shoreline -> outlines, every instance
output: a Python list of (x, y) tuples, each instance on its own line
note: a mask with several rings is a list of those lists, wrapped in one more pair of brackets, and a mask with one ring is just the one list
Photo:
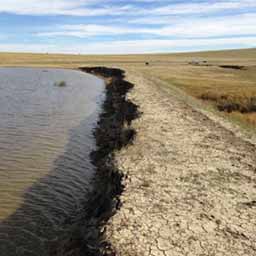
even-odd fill
[[(124, 70), (104, 67), (83, 67), (78, 70), (100, 77), (105, 81), (105, 100), (102, 102), (97, 124), (92, 131), (98, 148), (89, 155), (96, 171), (92, 190), (87, 196), (75, 217), (71, 216), (63, 223), (69, 231), (66, 235), (61, 234), (47, 245), (47, 255), (54, 256), (170, 256), (218, 255), (222, 256), (241, 255), (255, 255), (255, 216), (256, 147), (227, 128), (220, 122), (190, 103), (174, 88), (170, 88), (167, 92), (159, 81), (152, 80), (147, 76), (128, 68)], [(139, 109), (143, 112), (141, 119)]]
[(96, 127), (93, 132), (96, 142), (96, 150), (91, 153), (91, 160), (96, 169), (96, 176), (94, 180), (94, 190), (88, 195), (89, 201), (85, 202), (86, 208), (83, 210), (84, 214), (77, 219), (73, 220), (69, 223), (71, 230), (69, 237), (64, 237), (58, 242), (51, 245), (50, 255), (64, 256), (66, 255), (71, 256), (82, 255), (99, 256), (116, 255), (110, 243), (105, 236), (105, 226), (108, 221), (116, 212), (121, 206), (119, 198), (122, 193), (124, 188), (122, 182), (125, 177), (123, 173), (117, 166), (115, 160), (115, 152), (132, 143), (136, 135), (136, 131), (131, 126), (132, 121), (139, 116), (138, 110), (138, 106), (127, 99), (127, 94), (134, 86), (125, 80), (125, 72), (120, 69), (116, 69), (101, 67), (83, 67), (78, 70), (103, 78), (105, 80), (106, 88), (106, 94)]

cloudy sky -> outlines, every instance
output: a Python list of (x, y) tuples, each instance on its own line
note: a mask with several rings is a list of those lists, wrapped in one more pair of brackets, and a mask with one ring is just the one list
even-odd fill
[(47, 0), (0, 0), (0, 51), (45, 52), (97, 54), (108, 53), (144, 53), (190, 51), (256, 47), (256, 0), (223, 0), (219, 1), (205, 0), (185, 0), (181, 1), (169, 0)]

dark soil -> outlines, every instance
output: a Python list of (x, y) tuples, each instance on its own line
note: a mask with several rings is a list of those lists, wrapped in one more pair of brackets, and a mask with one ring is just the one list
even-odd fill
[(241, 70), (245, 70), (245, 67), (244, 66), (236, 65), (221, 65), (218, 67), (229, 69)]

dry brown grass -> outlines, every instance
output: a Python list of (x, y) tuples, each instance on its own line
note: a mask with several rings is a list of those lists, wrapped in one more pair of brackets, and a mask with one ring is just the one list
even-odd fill
[[(250, 115), (250, 119), (247, 115), (238, 115), (232, 112), (238, 112), (243, 114), (252, 113), (256, 113), (256, 67), (252, 66), (249, 67), (245, 70), (232, 70), (226, 69), (224, 70), (215, 66), (210, 67), (199, 67), (191, 69), (190, 67), (182, 68), (182, 71), (177, 68), (173, 73), (171, 72), (166, 76), (162, 74), (160, 78), (181, 88), (191, 95), (210, 103), (215, 106), (218, 110), (227, 112), (228, 113), (232, 113), (233, 118), (239, 116), (238, 121), (244, 121), (255, 126), (256, 120), (256, 115)], [(184, 76), (181, 76), (183, 72)]]
[[(82, 55), (42, 54), (0, 53), (0, 66), (14, 66), (47, 67), (76, 68), (83, 66), (90, 66), (97, 65), (112, 66), (124, 68), (136, 67), (141, 72), (150, 77), (156, 77), (172, 85), (174, 85), (184, 90), (189, 94), (208, 103), (218, 109), (227, 112), (227, 115), (231, 116), (245, 124), (251, 124), (256, 127), (256, 112), (255, 108), (256, 90), (256, 49), (248, 49), (244, 50), (239, 50), (208, 52), (169, 54), (135, 55), (108, 55), (102, 56), (98, 55), (86, 56)], [(233, 65), (240, 66), (243, 68), (239, 69), (228, 68)], [(201, 65), (193, 65), (192, 62), (197, 62)], [(226, 66), (225, 68), (220, 66)]]
[[(195, 55), (194, 59), (203, 63), (198, 65), (190, 64), (191, 60), (191, 56), (187, 56), (186, 62), (182, 57), (182, 61), (168, 65), (156, 65), (150, 68), (143, 69), (145, 73), (151, 76), (155, 76), (168, 83), (184, 90), (189, 94), (207, 103), (216, 109), (224, 112), (233, 119), (247, 125), (256, 127), (256, 50), (244, 50), (246, 51), (228, 52), (223, 52), (203, 53), (199, 55), (191, 54)], [(239, 69), (233, 68), (233, 66), (239, 66)]]

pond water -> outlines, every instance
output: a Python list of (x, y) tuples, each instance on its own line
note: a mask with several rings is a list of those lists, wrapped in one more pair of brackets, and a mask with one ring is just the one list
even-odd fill
[[(47, 255), (46, 243), (56, 238), (64, 229), (64, 224), (71, 216), (75, 217), (83, 207), (87, 194), (91, 189), (90, 184), (94, 174), (94, 168), (90, 162), (89, 154), (95, 147), (92, 131), (95, 126), (100, 109), (101, 103), (104, 97), (104, 82), (94, 76), (73, 70), (55, 69), (5, 68), (0, 68), (0, 255)], [(56, 85), (61, 81), (65, 81), (64, 87)]]

